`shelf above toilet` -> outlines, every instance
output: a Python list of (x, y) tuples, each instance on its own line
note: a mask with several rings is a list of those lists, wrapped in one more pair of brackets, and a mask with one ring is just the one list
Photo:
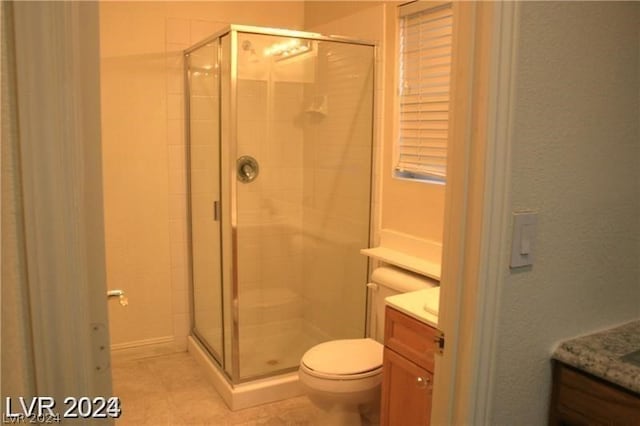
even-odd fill
[(374, 248), (361, 249), (360, 252), (369, 257), (397, 266), (406, 270), (420, 274), (439, 281), (441, 274), (441, 265), (429, 261), (415, 256), (409, 255), (400, 251), (385, 247), (376, 247)]
[(433, 279), (440, 281), (441, 273), (441, 265), (442, 247), (441, 243), (427, 240), (392, 230), (388, 229), (382, 229), (380, 233), (380, 239), (378, 247), (361, 249), (360, 252), (365, 255), (372, 258)]

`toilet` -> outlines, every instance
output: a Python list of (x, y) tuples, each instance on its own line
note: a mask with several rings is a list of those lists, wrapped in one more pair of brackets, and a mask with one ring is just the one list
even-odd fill
[(311, 402), (322, 410), (321, 424), (340, 426), (368, 424), (378, 424), (382, 374), (385, 298), (392, 295), (437, 286), (437, 281), (390, 266), (376, 268), (372, 274), (372, 283), (366, 284), (370, 288), (369, 319), (368, 338), (334, 340), (318, 344), (307, 351), (301, 359), (298, 374), (300, 382)]

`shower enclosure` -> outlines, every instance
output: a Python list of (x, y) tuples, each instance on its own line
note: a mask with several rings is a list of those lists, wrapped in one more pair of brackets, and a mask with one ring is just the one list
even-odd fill
[(234, 385), (295, 370), (303, 353), (317, 343), (333, 339), (364, 337), (365, 330), (368, 260), (358, 252), (369, 245), (370, 222), (374, 75), (374, 46), (369, 43), (311, 33), (234, 25), (185, 51), (191, 270), (193, 335)]

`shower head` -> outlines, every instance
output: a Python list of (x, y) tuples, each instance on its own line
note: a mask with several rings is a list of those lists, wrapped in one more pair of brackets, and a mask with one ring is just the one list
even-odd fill
[(254, 48), (253, 49), (252, 42), (249, 40), (246, 40), (242, 41), (241, 46), (242, 50), (248, 52), (250, 62), (259, 62), (259, 59)]

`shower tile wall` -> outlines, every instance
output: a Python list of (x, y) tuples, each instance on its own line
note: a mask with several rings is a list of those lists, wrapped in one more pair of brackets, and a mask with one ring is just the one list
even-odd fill
[[(306, 2), (305, 7), (305, 30), (316, 32), (324, 34), (340, 34), (360, 40), (369, 40), (377, 42), (376, 62), (374, 116), (374, 146), (372, 206), (373, 211), (371, 228), (372, 232), (372, 246), (377, 244), (379, 239), (380, 221), (380, 194), (381, 190), (380, 175), (383, 152), (382, 151), (382, 136), (385, 122), (383, 112), (384, 108), (384, 86), (385, 78), (383, 66), (384, 62), (386, 41), (384, 36), (385, 14), (385, 4), (381, 3), (362, 4), (359, 9), (350, 14), (337, 13), (317, 2)], [(393, 44), (394, 40), (389, 40)]]
[[(245, 37), (252, 43), (239, 52), (238, 111), (238, 155), (253, 155), (260, 163), (260, 178), (249, 184), (238, 184), (238, 207), (240, 343), (241, 376), (246, 377), (297, 365), (300, 356), (312, 345), (330, 339), (362, 336), (364, 331), (367, 261), (358, 251), (366, 245), (369, 226), (371, 147), (371, 114), (373, 66), (370, 49), (339, 43), (315, 43), (314, 53), (293, 61), (272, 61), (268, 58), (251, 58), (250, 49), (259, 51), (279, 39), (263, 36), (240, 36), (239, 43), (242, 47)], [(327, 105), (326, 113), (312, 112), (313, 106)]]
[[(168, 156), (165, 133), (167, 104), (166, 83), (164, 68), (164, 8), (157, 4), (112, 4), (100, 3), (101, 106), (107, 282), (110, 289), (124, 289), (129, 299), (129, 306), (121, 307), (115, 299), (108, 302), (112, 345), (120, 350), (142, 345), (170, 345), (173, 341), (170, 256), (168, 217)], [(130, 26), (137, 29), (131, 34), (121, 28)]]
[[(242, 3), (242, 8), (231, 2), (101, 3), (101, 43), (107, 48), (103, 55), (103, 94), (110, 105), (103, 109), (106, 183), (105, 212), (109, 286), (127, 285), (131, 298), (127, 312), (114, 305), (111, 313), (114, 341), (125, 345), (174, 338), (178, 347), (183, 347), (189, 324), (186, 230), (186, 187), (184, 153), (184, 110), (182, 50), (231, 22), (303, 30), (305, 6), (300, 2)], [(260, 318), (299, 318), (280, 328), (292, 335), (315, 336), (304, 347), (336, 331), (347, 332), (344, 325), (357, 322), (363, 313), (349, 308), (348, 318), (337, 319), (328, 300), (330, 294), (353, 300), (359, 295), (342, 293), (338, 279), (362, 282), (367, 279), (343, 264), (343, 250), (356, 251), (363, 247), (349, 243), (353, 213), (363, 206), (362, 195), (348, 192), (358, 182), (340, 173), (340, 162), (345, 158), (356, 159), (363, 154), (360, 146), (342, 153), (334, 137), (350, 124), (340, 120), (340, 109), (345, 107), (339, 93), (331, 94), (330, 114), (324, 122), (302, 131), (301, 112), (313, 93), (324, 95), (322, 87), (281, 77), (268, 87), (258, 74), (240, 84), (240, 94), (257, 103), (271, 99), (273, 126), (267, 129), (258, 115), (248, 113), (239, 129), (240, 149), (259, 158), (263, 174), (254, 187), (247, 186), (240, 194), (247, 207), (241, 218), (249, 223), (260, 218), (266, 225), (260, 232), (262, 250), (258, 250), (250, 230), (240, 242), (246, 256), (261, 260), (243, 271), (247, 292), (257, 288), (256, 274), (261, 272), (266, 279), (253, 299), (260, 309), (243, 312), (247, 321), (258, 324)], [(379, 30), (380, 16), (370, 16), (376, 7), (319, 28), (306, 28), (313, 31), (375, 39), (357, 32)], [(283, 280), (271, 279), (284, 270), (290, 278)], [(332, 204), (327, 215), (320, 214), (321, 207)], [(312, 247), (318, 247), (320, 255), (309, 256)], [(313, 229), (303, 237), (299, 229)], [(301, 165), (312, 166), (304, 175)], [(306, 296), (307, 306), (298, 302)]]
[[(385, 40), (384, 34), (385, 16), (385, 5), (381, 3), (363, 4), (349, 14), (337, 13), (330, 8), (324, 7), (320, 2), (306, 2), (305, 7), (305, 28), (310, 31), (326, 34), (339, 34), (361, 40), (371, 40), (377, 42), (374, 107), (374, 129), (372, 198), (371, 199), (371, 246), (376, 246), (379, 241), (379, 237), (381, 218), (381, 175), (383, 156), (383, 142), (382, 135), (384, 131), (384, 86), (385, 78), (384, 74)], [(314, 318), (306, 323), (311, 324), (317, 321), (325, 321), (324, 317), (331, 321), (332, 316), (317, 308), (311, 308), (309, 317)], [(352, 269), (347, 279), (363, 284), (363, 279), (358, 272)], [(340, 181), (338, 169), (324, 168), (325, 176), (329, 177), (333, 174)], [(355, 315), (362, 315), (355, 311), (351, 317), (352, 324), (356, 321)], [(377, 261), (372, 261), (370, 266), (371, 270), (377, 266)], [(340, 328), (339, 321), (333, 321), (332, 326)], [(330, 251), (326, 260), (330, 261)], [(304, 264), (308, 269), (309, 261)], [(350, 296), (357, 297), (357, 293)], [(312, 305), (310, 299), (308, 303)]]
[(182, 50), (231, 22), (247, 24), (301, 29), (303, 25), (303, 4), (299, 2), (230, 2), (100, 2), (103, 147), (103, 169), (105, 185), (105, 228), (108, 285), (112, 288), (125, 288), (131, 302), (126, 309), (110, 301), (110, 324), (112, 341), (118, 348), (151, 347), (155, 344), (172, 344), (175, 349), (184, 349), (189, 328), (186, 228), (186, 186), (184, 156), (184, 110), (182, 64)]
[[(302, 348), (302, 308), (301, 304), (302, 258), (301, 232), (302, 222), (302, 158), (303, 136), (301, 125), (295, 121), (300, 115), (303, 93), (303, 83), (279, 77), (277, 68), (261, 55), (250, 57), (250, 49), (239, 53), (238, 98), (238, 157), (251, 154), (260, 164), (260, 175), (256, 181), (246, 184), (238, 183), (238, 236), (240, 351), (241, 376), (246, 377), (265, 373), (271, 370), (288, 367), (301, 354), (291, 348)], [(250, 41), (253, 50), (261, 53), (270, 38), (241, 35), (238, 42)]]
[[(174, 335), (176, 339), (186, 343), (186, 337), (189, 333), (189, 309), (187, 243), (186, 198), (186, 169), (184, 127), (184, 76), (182, 51), (194, 43), (222, 28), (224, 24), (199, 20), (166, 18), (166, 61), (168, 102), (167, 103), (167, 128), (169, 157), (170, 223), (170, 232), (172, 291)], [(199, 119), (206, 119), (207, 94), (200, 90), (198, 94), (202, 108), (193, 109), (200, 115)], [(209, 164), (204, 159), (196, 158), (196, 168), (205, 171)], [(201, 126), (200, 129), (209, 130), (210, 126)], [(212, 110), (209, 119), (214, 119)]]
[(373, 65), (369, 49), (338, 43), (324, 43), (319, 45), (317, 78), (314, 83), (306, 88), (305, 101), (306, 106), (321, 99), (326, 101), (326, 117), (315, 114), (307, 117), (304, 142), (304, 208), (303, 219), (305, 232), (303, 269), (305, 278), (303, 287), (306, 334), (318, 341), (330, 339), (359, 337), (364, 331), (366, 282), (367, 278), (366, 258), (358, 252), (368, 243), (370, 199), (369, 186), (371, 160), (371, 82), (373, 78)]
[[(204, 4), (189, 3), (188, 5), (176, 3), (168, 6), (166, 24), (166, 54), (168, 105), (168, 119), (167, 130), (169, 137), (169, 150), (177, 154), (177, 160), (170, 164), (170, 209), (172, 213), (170, 243), (174, 255), (171, 260), (172, 276), (172, 286), (174, 293), (174, 336), (181, 341), (185, 341), (189, 331), (188, 282), (186, 256), (187, 250), (186, 205), (186, 164), (184, 160), (185, 145), (184, 134), (184, 80), (182, 51), (190, 46), (224, 28), (230, 23), (243, 23), (251, 25), (271, 25), (279, 21), (280, 25), (292, 28), (300, 28), (301, 6), (294, 3), (272, 3), (270, 9), (265, 5), (247, 4), (240, 11), (237, 4), (229, 3)], [(264, 133), (260, 131), (261, 119), (254, 111), (248, 111), (246, 124), (238, 127), (250, 131), (246, 138), (259, 145)], [(251, 283), (251, 279), (259, 270), (260, 264), (246, 263), (251, 266), (240, 269), (241, 273), (240, 279)], [(247, 96), (259, 105), (260, 97), (260, 87), (247, 87)], [(262, 293), (255, 293), (249, 297), (256, 299), (256, 303), (263, 303)], [(216, 20), (193, 19), (193, 17), (211, 16), (216, 15)], [(211, 318), (219, 318), (219, 312), (210, 312)], [(256, 207), (257, 199), (249, 201)], [(249, 208), (246, 215), (256, 210)], [(205, 159), (201, 166), (207, 167)], [(245, 136), (237, 135), (244, 140)], [(288, 8), (285, 13), (283, 6)], [(238, 90), (244, 90), (241, 85)], [(240, 220), (247, 219), (243, 216)]]
[(330, 339), (362, 336), (364, 331), (367, 261), (358, 251), (368, 243), (370, 198), (369, 185), (371, 161), (371, 115), (373, 64), (370, 48), (340, 43), (315, 43), (310, 54), (289, 60), (277, 60), (250, 54), (282, 40), (276, 37), (240, 35), (239, 46), (247, 46), (239, 51), (238, 111), (238, 155), (253, 155), (260, 163), (260, 176), (254, 183), (238, 184), (238, 201), (240, 352), (241, 377), (246, 377), (297, 365), (301, 355), (313, 344)]

